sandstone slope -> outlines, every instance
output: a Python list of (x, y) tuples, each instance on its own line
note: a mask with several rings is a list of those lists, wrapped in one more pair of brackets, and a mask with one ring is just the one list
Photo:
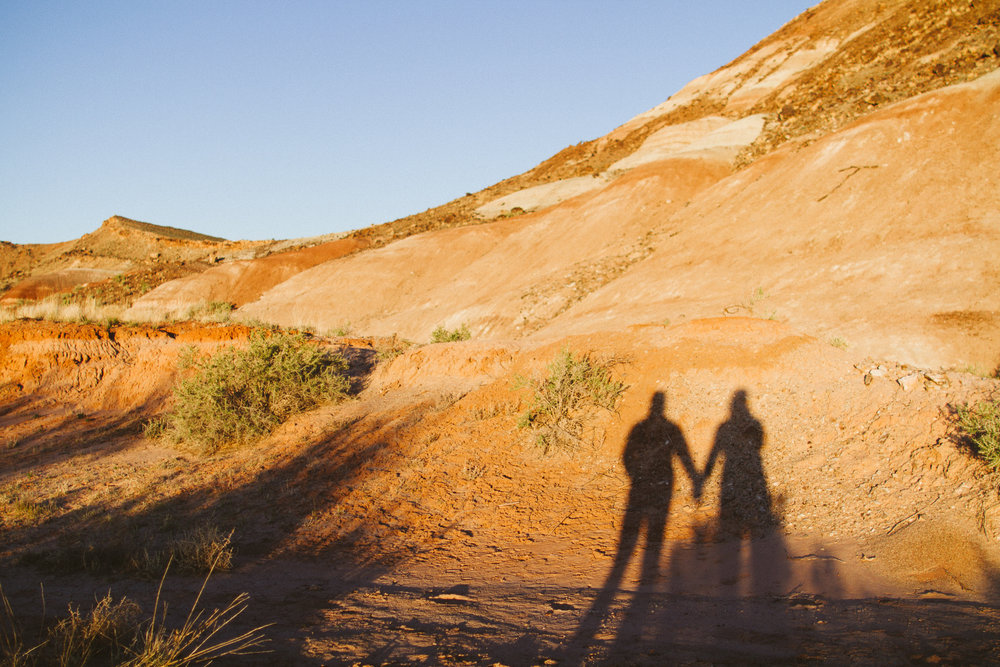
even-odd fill
[[(292, 270), (273, 275), (274, 288), (242, 307), (239, 316), (287, 325), (339, 328), (425, 340), (435, 327), (468, 324), (476, 335), (499, 338), (611, 329), (618, 325), (740, 313), (779, 318), (819, 337), (855, 346), (860, 352), (930, 366), (971, 366), (987, 371), (997, 365), (996, 273), (987, 262), (996, 247), (996, 191), (990, 166), (997, 151), (996, 75), (988, 75), (1000, 60), (1000, 3), (888, 3), (853, 0), (823, 3), (794, 20), (728, 65), (689, 84), (661, 105), (630, 120), (601, 139), (571, 147), (524, 174), (423, 214), (353, 234), (373, 249), (289, 276)], [(240, 304), (250, 300), (232, 286), (244, 269), (228, 268), (153, 291), (128, 316), (188, 308), (203, 295)]]
[(158, 282), (189, 272), (177, 268), (188, 265), (196, 270), (205, 267), (221, 254), (249, 252), (252, 257), (255, 244), (229, 241), (185, 230), (136, 221), (116, 215), (104, 221), (98, 229), (75, 240), (53, 244), (0, 244), (0, 302), (9, 304), (22, 300), (37, 300), (53, 294), (100, 283), (120, 274), (143, 274), (139, 280)]
[(926, 365), (977, 365), (987, 370), (1000, 366), (1000, 276), (993, 260), (1000, 248), (1000, 193), (992, 166), (1000, 157), (1000, 72), (970, 83), (953, 86), (892, 105), (811, 144), (781, 149), (711, 188), (663, 224), (655, 252), (621, 278), (592, 294), (544, 331), (550, 333), (612, 328), (623, 320), (637, 321), (738, 312), (777, 317), (821, 338), (839, 337), (866, 354)]
[(1000, 281), (992, 259), (1000, 250), (1000, 201), (992, 166), (1000, 156), (1000, 75), (993, 74), (891, 105), (817, 141), (785, 147), (732, 175), (725, 161), (683, 154), (635, 167), (599, 189), (533, 214), (482, 226), (422, 234), (354, 257), (323, 264), (295, 276), (242, 309), (244, 316), (290, 325), (308, 324), (327, 329), (350, 321), (359, 331), (426, 340), (433, 328), (467, 323), (478, 336), (564, 335), (578, 331), (614, 330), (628, 324), (732, 314), (776, 317), (823, 339), (840, 338), (863, 353), (926, 366), (997, 366), (1000, 319), (995, 300)]
[(127, 311), (127, 317), (141, 320), (182, 317), (188, 308), (202, 303), (223, 302), (238, 307), (255, 300), (272, 287), (309, 268), (330, 260), (342, 257), (365, 248), (368, 243), (362, 238), (351, 237), (332, 241), (309, 247), (281, 252), (257, 259), (236, 260), (219, 264), (184, 279), (167, 282), (143, 297), (140, 302)]

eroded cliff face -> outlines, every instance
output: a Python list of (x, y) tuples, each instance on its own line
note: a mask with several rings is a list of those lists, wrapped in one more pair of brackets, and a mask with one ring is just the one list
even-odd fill
[(140, 437), (145, 423), (164, 408), (177, 378), (177, 359), (182, 349), (189, 345), (216, 347), (219, 341), (245, 339), (250, 331), (246, 327), (214, 328), (185, 324), (161, 328), (62, 324), (27, 321), (0, 326), (0, 425), (5, 439), (4, 464), (9, 476), (42, 464), (51, 456), (75, 459), (108, 446), (124, 446)]

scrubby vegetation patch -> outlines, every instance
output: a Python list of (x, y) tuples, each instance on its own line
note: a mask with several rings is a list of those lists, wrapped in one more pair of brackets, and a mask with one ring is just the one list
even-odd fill
[(956, 408), (959, 427), (976, 449), (980, 456), (994, 469), (1000, 469), (1000, 399), (989, 401), (982, 401), (974, 405), (963, 405)]
[(14, 610), (0, 586), (0, 664), (20, 667), (110, 665), (141, 667), (210, 664), (216, 660), (262, 653), (267, 639), (263, 632), (268, 626), (259, 626), (239, 635), (228, 627), (247, 609), (249, 597), (246, 593), (239, 594), (226, 605), (209, 611), (200, 604), (208, 579), (207, 575), (204, 583), (182, 624), (167, 623), (167, 604), (161, 600), (162, 578), (151, 615), (145, 616), (138, 604), (126, 597), (116, 600), (109, 592), (87, 611), (71, 603), (62, 616), (52, 619), (46, 618), (43, 593), (41, 621)]
[(471, 333), (467, 325), (463, 323), (459, 328), (453, 330), (449, 330), (442, 326), (437, 327), (432, 333), (431, 343), (454, 342), (469, 340), (471, 337)]
[[(290, 416), (345, 396), (348, 390), (347, 363), (342, 356), (325, 351), (302, 335), (254, 332), (247, 349), (228, 348), (208, 358), (199, 358), (195, 349), (190, 347), (182, 356), (179, 366), (192, 372), (175, 386), (173, 408), (162, 421), (163, 434), (177, 442), (189, 443), (209, 454), (225, 446), (249, 443), (271, 432)], [(156, 433), (155, 425), (146, 432)]]
[(626, 385), (614, 377), (611, 371), (614, 361), (600, 360), (587, 352), (578, 356), (565, 347), (555, 359), (548, 364), (546, 377), (533, 379), (519, 378), (516, 385), (532, 389), (532, 404), (520, 417), (517, 427), (531, 430), (534, 435), (536, 444), (546, 453), (557, 448), (572, 449), (580, 442), (583, 431), (584, 415), (588, 409), (595, 408), (614, 411), (620, 398), (626, 389)]

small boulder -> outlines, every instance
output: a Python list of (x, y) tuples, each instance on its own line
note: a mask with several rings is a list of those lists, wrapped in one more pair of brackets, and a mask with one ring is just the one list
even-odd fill
[(901, 386), (904, 391), (911, 391), (921, 380), (921, 374), (917, 373), (912, 373), (897, 379), (897, 383)]

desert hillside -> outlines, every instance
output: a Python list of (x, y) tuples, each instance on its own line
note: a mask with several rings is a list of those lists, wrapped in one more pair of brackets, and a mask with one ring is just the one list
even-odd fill
[[(299, 270), (364, 246), (364, 241), (350, 241), (346, 245), (334, 243), (341, 235), (282, 241), (231, 241), (191, 231), (138, 221), (116, 215), (105, 220), (98, 229), (75, 240), (52, 244), (15, 244), (0, 241), (0, 305), (39, 301), (55, 296), (66, 302), (91, 299), (103, 304), (129, 305), (137, 298), (163, 283), (223, 265), (232, 269), (253, 259), (277, 254), (287, 258), (287, 263)], [(327, 249), (313, 250), (316, 245), (325, 245)], [(264, 261), (263, 268), (275, 264)]]
[[(135, 602), (116, 608), (134, 624), (141, 607), (147, 634), (97, 632), (94, 664), (123, 663), (156, 625), (179, 627), (192, 604), (234, 615), (218, 632), (266, 637), (268, 654), (221, 655), (217, 664), (873, 664), (982, 664), (996, 661), (1000, 608), (1000, 475), (965, 420), (973, 406), (1000, 415), (1000, 189), (1000, 2), (827, 0), (799, 16), (728, 65), (693, 81), (659, 105), (506, 181), (413, 216), (338, 235), (283, 241), (230, 241), (114, 216), (93, 233), (58, 245), (0, 247), (5, 321), (0, 325), (0, 590), (0, 640), (0, 656), (53, 655), (68, 633), (53, 621), (71, 603), (98, 610), (102, 594)], [(260, 393), (254, 381), (278, 368), (299, 383), (268, 395), (283, 410), (319, 368), (337, 368), (337, 389), (248, 438), (220, 429), (227, 400)], [(31, 315), (30, 305), (87, 299), (95, 313), (66, 323)], [(223, 436), (204, 442), (178, 415)], [(235, 360), (263, 348), (248, 376)], [(308, 362), (291, 372), (293, 353), (279, 344), (306, 351)], [(197, 385), (217, 360), (216, 386)]]
[(255, 298), (224, 298), (232, 270), (203, 273), (164, 285), (136, 301), (129, 317), (156, 317), (190, 308), (205, 294), (238, 304), (240, 317), (329, 331), (349, 324), (357, 331), (425, 340), (435, 327), (467, 325), (477, 337), (561, 336), (576, 331), (752, 312), (784, 321), (822, 339), (841, 339), (861, 353), (934, 367), (997, 367), (998, 318), (994, 297), (1000, 287), (991, 259), (997, 251), (997, 191), (992, 168), (1000, 143), (996, 44), (1000, 37), (997, 8), (983, 4), (883, 3), (822, 3), (726, 67), (692, 82), (665, 102), (596, 140), (562, 153), (522, 176), (479, 194), (470, 220), (493, 222), (426, 232), (272, 279)]

